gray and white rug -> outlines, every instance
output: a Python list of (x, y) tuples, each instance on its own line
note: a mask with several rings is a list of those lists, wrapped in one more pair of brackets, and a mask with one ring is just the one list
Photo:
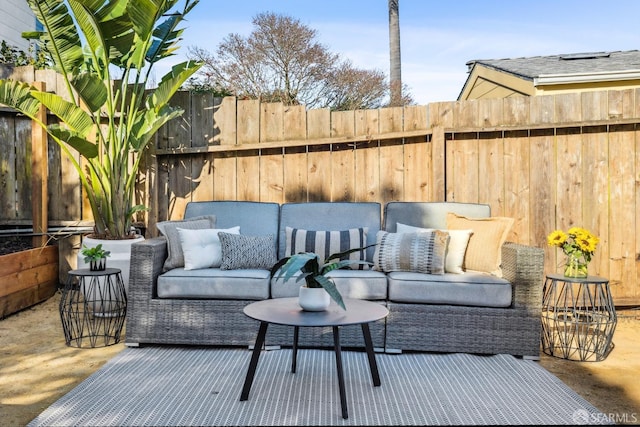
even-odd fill
[(587, 424), (610, 423), (606, 416), (534, 361), (521, 360), (507, 355), (483, 356), (464, 354), (377, 354), (382, 386), (373, 387), (365, 352), (343, 351), (343, 359), (349, 419), (342, 419), (334, 354), (326, 350), (299, 350), (297, 373), (290, 373), (291, 349), (262, 352), (248, 401), (238, 401), (251, 355), (249, 350), (182, 347), (145, 347), (125, 349), (96, 372), (34, 419), (28, 426), (83, 425), (97, 426), (322, 425), (507, 425)]

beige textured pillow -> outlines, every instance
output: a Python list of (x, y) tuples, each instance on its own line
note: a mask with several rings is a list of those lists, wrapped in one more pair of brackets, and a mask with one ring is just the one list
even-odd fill
[(465, 230), (472, 229), (473, 233), (470, 238), (465, 257), (465, 269), (486, 272), (498, 277), (502, 277), (501, 263), (501, 250), (502, 246), (505, 242), (514, 222), (514, 218), (502, 217), (478, 218), (470, 218), (449, 212), (447, 215), (447, 228), (453, 230)]

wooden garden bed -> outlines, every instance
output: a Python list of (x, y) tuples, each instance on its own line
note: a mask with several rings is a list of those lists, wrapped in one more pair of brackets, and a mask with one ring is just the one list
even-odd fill
[(0, 256), (0, 319), (51, 297), (57, 290), (59, 281), (58, 246), (47, 246), (46, 247), (27, 250)]

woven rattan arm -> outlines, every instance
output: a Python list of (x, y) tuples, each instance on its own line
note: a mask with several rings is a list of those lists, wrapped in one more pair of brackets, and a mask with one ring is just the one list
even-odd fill
[(544, 269), (544, 254), (543, 249), (510, 242), (506, 242), (502, 248), (502, 263), (503, 277), (508, 280), (513, 284), (513, 304), (515, 308), (525, 309), (532, 314), (539, 315), (541, 311), (542, 301), (542, 293)]
[(126, 331), (127, 342), (137, 343), (140, 337), (145, 335), (144, 329), (148, 321), (151, 300), (156, 296), (156, 285), (158, 276), (162, 273), (164, 262), (167, 257), (167, 243), (165, 237), (159, 237), (146, 240), (132, 245), (131, 252), (131, 263), (128, 288), (127, 322)]

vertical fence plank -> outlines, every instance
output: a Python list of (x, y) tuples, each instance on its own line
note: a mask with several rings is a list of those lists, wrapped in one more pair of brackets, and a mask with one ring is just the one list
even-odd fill
[(218, 145), (237, 145), (237, 110), (236, 99), (235, 97), (227, 96), (227, 97), (214, 99), (212, 115), (213, 119), (213, 134), (212, 136), (213, 144)]
[[(220, 102), (220, 98), (214, 98), (212, 94), (191, 94), (191, 118), (192, 122), (191, 127), (192, 134), (191, 147), (204, 147), (220, 143), (215, 137), (220, 135), (215, 123), (214, 113)], [(190, 175), (192, 183), (189, 200), (196, 201), (201, 201), (212, 200), (214, 196), (213, 156), (201, 154), (191, 156), (191, 171)]]
[(530, 221), (529, 204), (531, 200), (530, 172), (531, 168), (530, 150), (527, 131), (505, 132), (504, 143), (504, 175), (496, 177), (495, 185), (504, 187), (504, 208), (501, 215), (512, 217), (515, 221), (510, 234), (510, 240), (521, 243), (530, 241)]
[[(355, 148), (353, 144), (347, 143), (331, 144), (331, 201), (355, 201)], [(331, 137), (343, 137), (347, 139), (354, 136), (355, 132), (355, 116), (354, 111), (337, 111), (331, 113)]]
[[(308, 152), (308, 188), (307, 192), (309, 201), (331, 201), (331, 156), (330, 147), (326, 145), (317, 145), (315, 146), (310, 146)], [(309, 139), (316, 139), (327, 138), (331, 136), (331, 114), (329, 109), (307, 110), (307, 134)]]
[[(404, 196), (404, 148), (401, 140), (385, 140), (380, 142), (380, 178), (381, 186), (380, 193), (383, 200), (388, 201), (403, 200)], [(389, 133), (402, 131), (403, 125), (403, 107), (380, 108), (380, 133)]]
[(10, 116), (4, 116), (0, 118), (0, 187), (3, 189), (0, 192), (0, 219), (7, 220), (12, 220), (17, 217), (16, 206), (16, 196), (17, 176), (15, 168), (16, 162), (16, 157), (15, 145), (16, 141), (15, 134), (15, 115)]
[[(637, 287), (634, 283), (636, 275), (636, 259), (637, 255), (636, 250), (635, 234), (627, 232), (637, 226), (638, 210), (631, 207), (637, 206), (636, 196), (635, 167), (635, 159), (629, 155), (635, 147), (635, 138), (633, 126), (611, 126), (609, 136), (609, 164), (608, 170), (610, 194), (609, 225), (614, 224), (619, 226), (609, 228), (609, 275), (614, 279), (611, 279), (613, 297), (621, 303), (625, 295), (632, 295)], [(602, 173), (603, 177), (606, 179), (606, 174)]]
[[(284, 150), (279, 148), (261, 150), (260, 161), (260, 201), (274, 202), (281, 203), (284, 201)], [(261, 105), (260, 128), (260, 142), (282, 141), (284, 135), (284, 107), (282, 103), (270, 103)]]
[[(47, 238), (45, 234), (48, 230), (48, 199), (47, 197), (48, 167), (47, 131), (34, 121), (31, 130), (31, 183), (32, 201), (31, 199), (33, 229), (34, 233), (44, 233), (38, 236), (34, 236), (32, 240), (34, 247), (46, 246)], [(47, 123), (47, 110), (42, 104), (37, 113), (38, 120), (42, 123)], [(43, 82), (34, 82), (33, 86), (40, 91), (46, 91), (46, 84)]]
[[(238, 152), (237, 170), (238, 178), (237, 186), (238, 192), (238, 196), (243, 200), (256, 201), (260, 200), (260, 158), (259, 153), (256, 149), (255, 151)], [(237, 145), (256, 143), (260, 141), (260, 100), (238, 100), (236, 104), (237, 114)]]
[[(356, 201), (364, 201), (381, 202), (380, 191), (380, 175), (379, 152), (379, 141), (370, 139), (366, 141), (358, 143), (355, 153), (355, 193)], [(367, 136), (379, 134), (379, 113), (377, 109), (375, 110), (357, 110), (355, 113), (355, 134)]]
[(529, 135), (531, 149), (530, 154), (531, 198), (528, 202), (531, 228), (530, 239), (530, 244), (543, 248), (545, 253), (545, 262), (547, 272), (555, 272), (557, 263), (557, 249), (547, 246), (546, 236), (556, 228), (556, 207), (557, 169), (554, 130), (531, 130)]
[[(307, 151), (306, 145), (301, 147), (295, 147), (285, 148), (284, 163), (284, 200), (287, 202), (307, 202), (307, 182), (308, 178)], [(306, 139), (307, 129), (306, 114), (306, 110), (304, 106), (301, 105), (297, 106), (287, 106), (284, 111), (284, 140), (301, 140)]]
[(481, 134), (478, 143), (479, 166), (480, 172), (478, 176), (478, 200), (487, 203), (491, 206), (491, 214), (497, 216), (508, 216), (507, 212), (510, 211), (508, 191), (513, 191), (508, 182), (509, 168), (514, 166), (513, 153), (509, 150), (508, 143), (508, 136), (503, 138), (503, 132), (492, 132), (485, 134)]
[[(431, 150), (432, 146), (428, 141), (428, 137), (405, 138), (404, 149), (404, 200), (409, 201), (425, 201), (429, 200), (431, 190), (429, 173), (432, 168), (432, 154)], [(423, 130), (427, 129), (427, 108), (423, 106), (408, 106), (404, 108), (404, 115), (403, 126), (405, 131), (419, 130)]]

